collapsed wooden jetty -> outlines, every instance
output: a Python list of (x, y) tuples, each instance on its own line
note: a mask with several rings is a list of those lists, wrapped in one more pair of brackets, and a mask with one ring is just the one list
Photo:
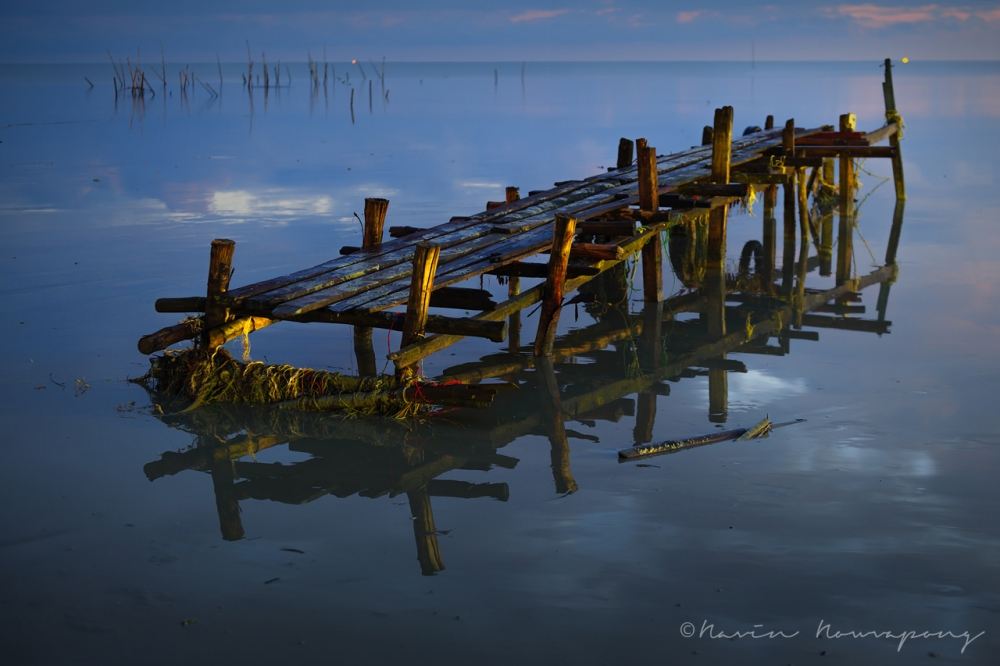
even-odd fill
[[(776, 206), (777, 186), (784, 188), (784, 271), (795, 265), (795, 237), (815, 238), (820, 268), (832, 261), (832, 227), (819, 228), (809, 214), (809, 195), (833, 197), (840, 213), (836, 265), (837, 285), (850, 285), (852, 279), (851, 251), (856, 158), (886, 158), (892, 161), (897, 200), (905, 199), (899, 139), (902, 123), (895, 107), (890, 60), (886, 60), (883, 87), (887, 124), (869, 133), (856, 132), (853, 114), (842, 115), (838, 127), (798, 128), (791, 119), (779, 130), (770, 115), (762, 128), (751, 128), (734, 141), (732, 106), (716, 109), (713, 126), (705, 128), (701, 147), (661, 156), (644, 139), (619, 141), (617, 168), (583, 180), (564, 182), (521, 198), (517, 188), (507, 187), (505, 201), (488, 204), (485, 211), (430, 228), (390, 227), (391, 240), (382, 242), (388, 204), (385, 199), (366, 199), (362, 245), (317, 266), (237, 288), (229, 287), (235, 243), (219, 238), (212, 243), (206, 296), (158, 299), (156, 311), (203, 313), (139, 339), (139, 351), (149, 355), (182, 341), (195, 340), (196, 348), (210, 353), (229, 341), (281, 321), (353, 324), (359, 375), (373, 378), (377, 373), (371, 328), (401, 330), (401, 347), (387, 357), (395, 364), (395, 375), (384, 379), (386, 389), (404, 388), (418, 379), (419, 361), (469, 335), (509, 343), (509, 349), (520, 348), (520, 311), (540, 302), (540, 315), (531, 350), (532, 358), (552, 357), (557, 324), (567, 295), (641, 254), (643, 300), (650, 304), (663, 304), (663, 231), (683, 228), (707, 217), (706, 279), (725, 294), (726, 231), (729, 207), (754, 195), (755, 186), (765, 187), (765, 215)], [(484, 274), (508, 279), (508, 299), (495, 304), (487, 292), (454, 286)], [(776, 268), (774, 229), (750, 255), (767, 285)], [(728, 332), (724, 315), (709, 313), (708, 333), (722, 340)], [(430, 307), (481, 311), (471, 318), (428, 315)], [(544, 282), (521, 291), (520, 278), (542, 278)], [(835, 189), (834, 161), (840, 166)], [(548, 252), (547, 261), (530, 261)], [(801, 304), (794, 312), (805, 317)]]
[[(792, 353), (793, 345), (818, 343), (823, 330), (886, 334), (892, 324), (887, 318), (889, 292), (896, 275), (895, 259), (903, 220), (903, 201), (897, 201), (883, 267), (825, 288), (805, 287), (802, 278), (808, 274), (834, 275), (830, 251), (822, 239), (834, 225), (835, 211), (821, 212), (815, 223), (820, 234), (800, 240), (797, 257), (781, 270), (766, 274), (767, 258), (761, 255), (760, 271), (725, 276), (721, 289), (706, 268), (695, 289), (648, 305), (636, 315), (610, 291), (624, 289), (620, 276), (609, 271), (580, 292), (578, 303), (589, 308), (596, 322), (558, 337), (549, 356), (533, 357), (533, 344), (451, 367), (442, 376), (465, 383), (503, 377), (519, 390), (500, 393), (492, 410), (470, 410), (444, 422), (346, 421), (328, 414), (284, 409), (279, 404), (260, 407), (218, 403), (188, 412), (157, 414), (164, 423), (195, 436), (191, 448), (166, 452), (143, 467), (151, 482), (191, 470), (210, 475), (222, 538), (235, 541), (246, 536), (240, 502), (264, 500), (297, 506), (329, 496), (377, 498), (407, 496), (420, 572), (429, 576), (446, 568), (434, 516), (434, 502), (479, 499), (507, 500), (512, 492), (507, 483), (446, 478), (454, 471), (513, 469), (520, 461), (500, 449), (526, 435), (547, 437), (554, 491), (562, 495), (579, 489), (571, 464), (571, 439), (589, 446), (601, 443), (590, 431), (598, 421), (633, 420), (632, 439), (636, 446), (651, 442), (658, 400), (670, 394), (673, 383), (707, 377), (709, 419), (726, 422), (729, 373), (746, 373), (760, 355), (781, 356)], [(707, 258), (706, 243), (687, 233), (674, 233), (667, 248), (675, 273), (690, 277)], [(256, 455), (284, 447), (308, 458), (283, 463), (265, 462)], [(764, 240), (777, 226), (772, 198), (765, 198), (762, 234)], [(865, 293), (877, 286), (874, 317), (866, 317)], [(728, 332), (718, 337), (705, 335), (710, 322), (724, 322)], [(743, 250), (765, 244), (752, 239)], [(607, 442), (614, 450), (622, 442)], [(689, 265), (689, 256), (701, 257)]]

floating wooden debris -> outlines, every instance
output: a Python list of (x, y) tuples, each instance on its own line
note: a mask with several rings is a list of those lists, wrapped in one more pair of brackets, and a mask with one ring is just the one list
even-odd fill
[(619, 462), (631, 461), (652, 456), (666, 454), (730, 440), (745, 441), (766, 436), (775, 426), (767, 416), (758, 423), (748, 428), (740, 428), (712, 433), (700, 436), (677, 440), (668, 440), (652, 444), (644, 444), (620, 450), (618, 454)]

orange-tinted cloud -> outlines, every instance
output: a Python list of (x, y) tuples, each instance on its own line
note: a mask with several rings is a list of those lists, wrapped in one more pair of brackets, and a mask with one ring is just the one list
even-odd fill
[(676, 21), (683, 24), (690, 23), (707, 13), (703, 10), (685, 10), (683, 11), (679, 11), (676, 16)]
[(973, 18), (988, 22), (1000, 21), (1000, 8), (978, 10), (965, 6), (950, 7), (937, 4), (928, 4), (916, 6), (888, 6), (872, 4), (845, 4), (827, 9), (823, 12), (830, 16), (848, 18), (864, 27), (875, 29), (899, 25), (930, 23), (938, 22), (945, 19), (950, 19), (965, 22)]
[(940, 17), (938, 5), (925, 5), (918, 7), (890, 7), (871, 4), (849, 4), (835, 7), (831, 11), (836, 15), (846, 17), (866, 27), (879, 28), (896, 25), (932, 22)]
[(523, 23), (534, 22), (554, 18), (569, 13), (571, 9), (558, 9), (546, 10), (539, 9), (535, 10), (527, 10), (513, 16), (509, 19), (511, 23)]

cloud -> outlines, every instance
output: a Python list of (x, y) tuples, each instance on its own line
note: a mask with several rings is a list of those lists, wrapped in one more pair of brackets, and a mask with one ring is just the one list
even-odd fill
[(933, 23), (948, 19), (966, 22), (974, 17), (985, 22), (1000, 21), (1000, 8), (977, 10), (964, 6), (950, 7), (937, 4), (928, 4), (917, 6), (887, 6), (872, 4), (845, 4), (823, 10), (827, 16), (848, 18), (864, 27), (876, 29), (900, 25)]
[(925, 5), (918, 7), (889, 7), (870, 4), (839, 5), (831, 10), (833, 14), (849, 18), (865, 27), (880, 28), (896, 25), (932, 22), (940, 17), (938, 5)]
[(704, 10), (685, 10), (677, 12), (676, 16), (676, 22), (678, 23), (685, 24), (693, 22), (699, 18), (704, 16), (708, 13)]
[(511, 23), (527, 23), (551, 19), (569, 13), (571, 9), (558, 9), (548, 10), (536, 9), (534, 10), (527, 10), (512, 16), (509, 19)]

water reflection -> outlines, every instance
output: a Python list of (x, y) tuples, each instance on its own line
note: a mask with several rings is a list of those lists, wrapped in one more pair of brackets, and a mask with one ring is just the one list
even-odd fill
[[(887, 310), (903, 218), (903, 202), (896, 203), (885, 264), (862, 276), (853, 273), (853, 263), (846, 262), (832, 285), (825, 279), (826, 235), (807, 233), (796, 241), (794, 219), (786, 226), (784, 258), (792, 262), (776, 268), (773, 193), (767, 191), (761, 236), (744, 244), (736, 272), (727, 272), (725, 257), (708, 248), (707, 219), (693, 220), (671, 230), (668, 247), (671, 264), (686, 290), (636, 312), (630, 312), (628, 268), (624, 264), (587, 284), (570, 303), (582, 304), (594, 323), (560, 336), (552, 358), (534, 359), (527, 345), (446, 369), (442, 377), (469, 382), (507, 382), (490, 410), (456, 410), (421, 423), (355, 420), (275, 409), (212, 405), (187, 413), (158, 415), (164, 423), (194, 436), (190, 449), (166, 453), (143, 468), (150, 481), (192, 470), (211, 476), (222, 538), (236, 541), (246, 536), (239, 503), (254, 499), (299, 505), (328, 495), (379, 498), (406, 495), (412, 520), (414, 544), (422, 575), (433, 575), (446, 567), (434, 516), (434, 503), (444, 498), (508, 500), (511, 490), (505, 482), (467, 482), (447, 477), (458, 470), (514, 469), (519, 460), (500, 451), (526, 434), (548, 438), (553, 492), (564, 496), (580, 489), (572, 469), (570, 439), (599, 441), (598, 436), (573, 430), (573, 423), (590, 428), (598, 421), (634, 420), (633, 439), (637, 445), (650, 442), (671, 384), (695, 377), (708, 377), (707, 410), (709, 422), (724, 423), (729, 419), (730, 373), (737, 373), (733, 384), (764, 392), (805, 390), (795, 383), (777, 385), (772, 377), (751, 367), (756, 355), (783, 356), (790, 354), (792, 340), (820, 341), (819, 328), (881, 335), (888, 332)], [(285, 462), (259, 462), (256, 454), (281, 447), (302, 459)], [(804, 228), (828, 226), (832, 211), (813, 210)], [(875, 318), (866, 317), (865, 293), (870, 300), (877, 285)], [(846, 224), (848, 237), (856, 225)]]

